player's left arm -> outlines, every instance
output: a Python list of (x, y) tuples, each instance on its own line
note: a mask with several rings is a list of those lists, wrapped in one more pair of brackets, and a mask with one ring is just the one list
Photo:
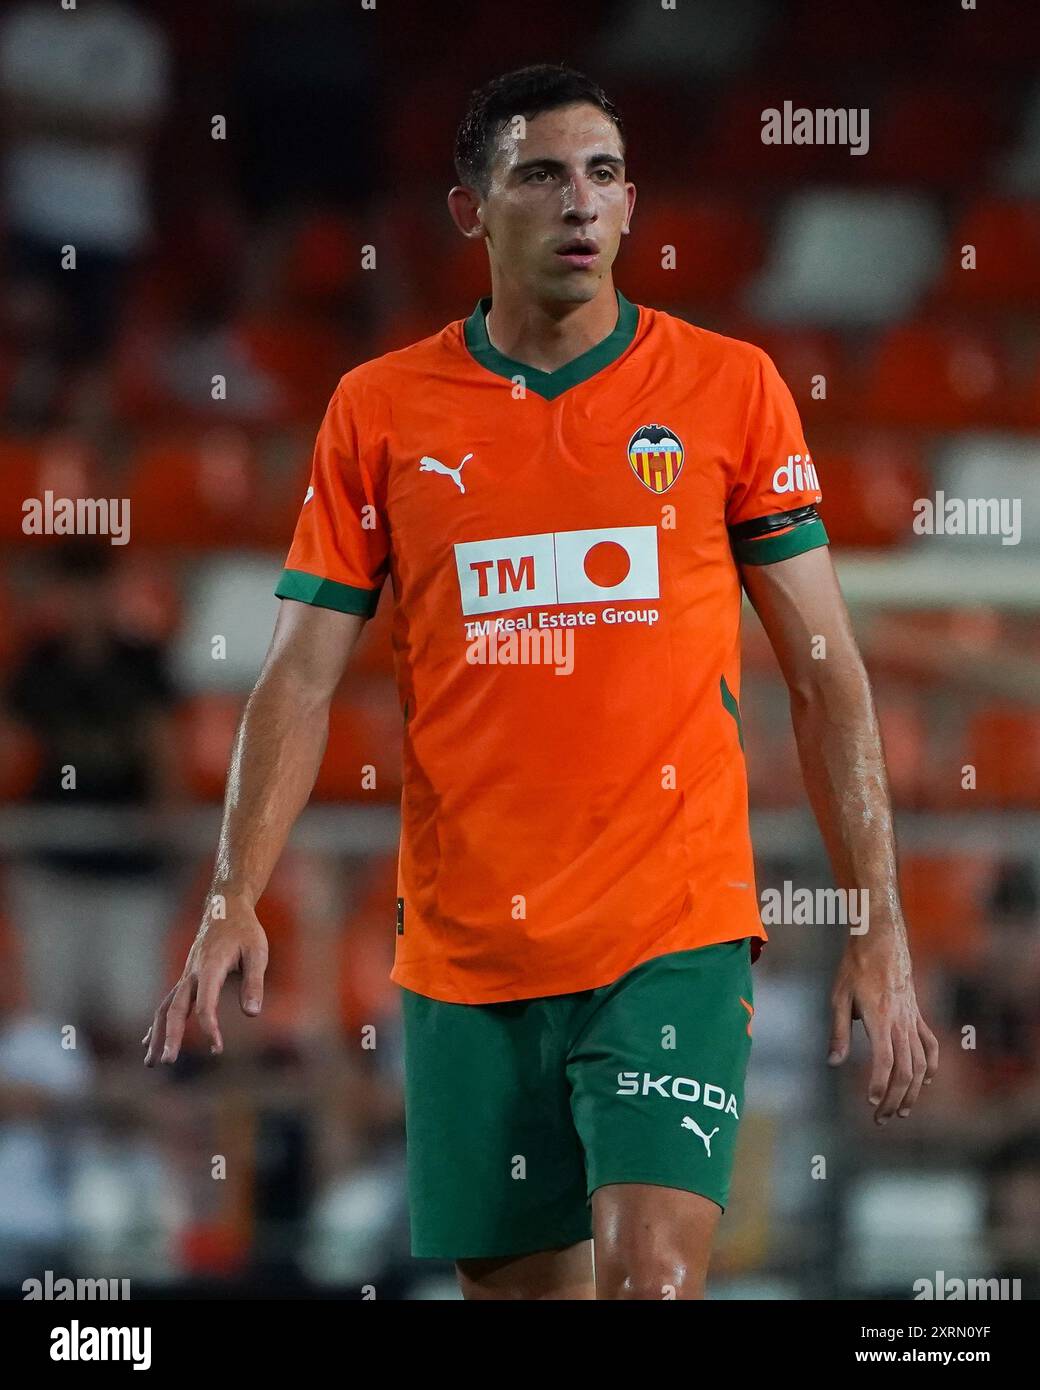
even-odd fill
[(776, 653), (789, 689), (793, 724), (807, 790), (839, 887), (867, 891), (868, 930), (848, 938), (831, 997), (833, 1019), (828, 1062), (837, 1066), (848, 1056), (852, 1021), (861, 1018), (871, 1044), (872, 1064), (868, 1095), (880, 1125), (896, 1113), (905, 1117), (938, 1068), (938, 1042), (921, 1014), (916, 997), (907, 935), (899, 899), (890, 794), (872, 694), (828, 548), (822, 546), (771, 564), (741, 566), (743, 583)]

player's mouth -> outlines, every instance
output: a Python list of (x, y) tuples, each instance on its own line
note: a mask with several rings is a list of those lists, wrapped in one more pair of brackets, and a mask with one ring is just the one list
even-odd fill
[(556, 255), (573, 268), (584, 270), (591, 268), (599, 256), (599, 244), (593, 240), (585, 238), (576, 238), (567, 242), (556, 250)]

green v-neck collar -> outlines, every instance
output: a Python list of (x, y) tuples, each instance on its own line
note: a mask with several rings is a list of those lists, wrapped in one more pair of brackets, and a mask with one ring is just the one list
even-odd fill
[(618, 358), (633, 340), (638, 324), (639, 308), (629, 301), (615, 288), (618, 305), (618, 320), (612, 332), (600, 342), (556, 370), (548, 372), (509, 358), (497, 350), (489, 340), (485, 319), (492, 302), (491, 297), (483, 297), (464, 324), (465, 346), (478, 363), (495, 374), (510, 380), (518, 376), (522, 377), (526, 387), (547, 400), (553, 400), (565, 391), (586, 381)]

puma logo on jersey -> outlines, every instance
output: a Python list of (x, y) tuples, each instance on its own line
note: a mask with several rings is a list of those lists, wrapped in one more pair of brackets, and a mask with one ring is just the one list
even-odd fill
[(465, 455), (456, 468), (451, 467), (430, 456), (423, 456), (419, 464), (420, 471), (439, 473), (450, 477), (456, 484), (463, 495), (466, 490), (461, 478), (461, 470), (465, 463), (474, 455), (470, 452)]
[(704, 1144), (708, 1157), (711, 1157), (711, 1140), (719, 1131), (718, 1125), (708, 1134), (703, 1131), (692, 1118), (688, 1116), (684, 1116), (681, 1122), (681, 1126), (686, 1129), (693, 1131), (700, 1137)]

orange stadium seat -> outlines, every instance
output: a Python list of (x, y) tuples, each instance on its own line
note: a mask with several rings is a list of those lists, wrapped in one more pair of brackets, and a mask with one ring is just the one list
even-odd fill
[(248, 1263), (252, 1251), (248, 1231), (243, 1231), (229, 1216), (217, 1216), (210, 1219), (200, 1218), (191, 1220), (175, 1234), (176, 1263), (186, 1276), (201, 1279), (229, 1279), (241, 1274)]
[(16, 374), (16, 354), (0, 343), (0, 402), (7, 402)]
[[(797, 403), (805, 431), (812, 449), (814, 426), (848, 417), (855, 409), (848, 365), (842, 339), (838, 333), (815, 327), (788, 325), (782, 327), (753, 320), (731, 318), (723, 331), (760, 347), (771, 357)], [(821, 399), (813, 395), (822, 376), (826, 396)]]
[(920, 322), (895, 326), (882, 337), (867, 373), (862, 410), (866, 417), (879, 423), (949, 430), (1006, 421), (1012, 410), (1007, 361), (1001, 346), (991, 334), (965, 327)]
[(267, 423), (272, 426), (307, 422), (317, 429), (340, 377), (366, 356), (362, 345), (321, 313), (287, 307), (275, 307), (268, 310), (246, 315), (235, 324), (234, 331), (252, 367), (277, 385), (280, 401), (273, 407)]
[(243, 708), (245, 696), (236, 694), (209, 694), (190, 698), (182, 702), (176, 714), (181, 748), (181, 769), (188, 795), (206, 801), (222, 800), (229, 759), (234, 736)]
[(350, 1035), (356, 1035), (360, 1027), (374, 1022), (396, 1008), (396, 987), (388, 977), (393, 964), (395, 941), (392, 925), (397, 891), (397, 854), (387, 854), (372, 860), (364, 866), (356, 900), (348, 914), (339, 938), (338, 961), (339, 997), (343, 1029)]
[(1006, 68), (1034, 73), (1040, 63), (1040, 25), (1028, 23), (1028, 15), (1017, 0), (986, 0), (985, 4), (978, 3), (969, 11), (953, 15), (936, 30), (939, 48), (933, 60), (944, 65), (949, 70), (954, 63), (965, 71), (950, 74), (954, 82), (966, 74), (972, 79), (981, 68)]
[[(706, 196), (698, 199), (657, 201), (639, 214), (638, 235), (624, 243), (617, 267), (618, 281), (628, 298), (649, 304), (715, 303), (730, 298), (747, 276), (758, 267), (762, 252), (762, 231), (753, 217), (734, 199)], [(662, 268), (662, 247), (675, 247), (675, 266), (671, 270)]]
[[(787, 84), (780, 80), (744, 79), (727, 84), (719, 94), (716, 106), (710, 111), (700, 153), (690, 177), (711, 179), (722, 185), (745, 190), (750, 182), (773, 189), (812, 179), (828, 179), (838, 176), (847, 179), (856, 172), (848, 166), (864, 161), (851, 157), (845, 147), (787, 143), (763, 144), (763, 112), (768, 109), (783, 110), (783, 101), (791, 96)], [(808, 79), (800, 80), (796, 106), (813, 109), (839, 107), (844, 104), (832, 84)], [(659, 127), (657, 140), (670, 149)]]
[(864, 23), (864, 14), (854, 6), (834, 4), (832, 0), (799, 0), (783, 24), (777, 26), (782, 51), (774, 55), (780, 72), (785, 71), (784, 60), (795, 66), (791, 70), (838, 63), (847, 68), (853, 56), (860, 63), (906, 62), (909, 55), (923, 56), (924, 47), (939, 17), (923, 6), (906, 5), (905, 0), (872, 0), (869, 24)]
[(122, 631), (131, 633), (139, 639), (164, 643), (175, 634), (181, 615), (181, 594), (176, 575), (163, 556), (152, 550), (134, 551), (131, 545), (116, 574), (115, 608), (118, 625)]
[(949, 964), (966, 964), (981, 951), (984, 941), (986, 904), (994, 873), (994, 860), (986, 854), (904, 853), (899, 866), (900, 892), (916, 960)]
[(995, 142), (994, 104), (974, 84), (968, 89), (948, 81), (928, 82), (918, 77), (910, 86), (892, 94), (879, 111), (875, 129), (872, 124), (869, 158), (852, 162), (863, 165), (864, 176), (890, 183), (929, 184), (944, 187), (958, 187), (981, 170)]
[[(454, 122), (466, 99), (466, 85), (460, 80), (455, 68), (440, 69), (437, 64), (428, 62), (436, 48), (431, 47), (423, 71), (415, 73), (409, 80), (407, 94), (399, 91), (388, 93), (380, 109), (377, 133), (392, 165), (412, 183), (426, 175), (439, 191), (438, 205), (443, 208), (443, 178), (454, 132)], [(444, 33), (441, 27), (430, 45), (444, 43)], [(430, 7), (428, 18), (434, 19), (437, 7)]]
[(1021, 382), (1016, 385), (1009, 413), (1009, 422), (1021, 428), (1040, 433), (1040, 344), (1034, 345), (1032, 361), (1028, 365)]
[[(523, 11), (523, 24), (503, 25), (501, 11), (478, 0), (468, 6), (465, 22), (452, 35), (453, 54), (457, 40), (460, 56), (459, 67), (464, 71), (483, 71), (489, 53), (513, 50), (516, 67), (528, 60), (529, 35), (536, 35), (538, 52), (546, 54), (562, 50), (574, 43), (588, 43), (590, 35), (586, 17), (573, 7), (559, 4), (557, 0), (530, 0)], [(512, 59), (505, 59), (501, 71), (514, 64)], [(434, 41), (439, 44), (444, 40), (442, 29)]]
[(251, 545), (254, 541), (253, 525), (258, 516), (257, 499), (261, 481), (251, 442), (243, 430), (223, 425), (206, 430), (151, 437), (141, 444), (132, 463), (128, 483), (134, 541), (152, 544), (168, 544), (202, 548)]
[(5, 671), (17, 644), (18, 617), (13, 598), (4, 574), (0, 573), (0, 672)]
[(977, 790), (962, 794), (969, 803), (1040, 811), (1040, 711), (1012, 706), (993, 705), (973, 715), (969, 721), (966, 733), (966, 750), (963, 762), (976, 768)]
[(928, 476), (915, 446), (896, 436), (857, 433), (851, 440), (823, 435), (816, 440), (814, 454), (820, 461), (824, 497), (819, 509), (833, 545), (854, 548), (882, 547), (900, 544), (911, 537), (912, 503), (928, 489)]
[[(433, 331), (437, 331), (450, 321), (469, 316), (479, 298), (490, 294), (490, 276), (485, 246), (466, 241), (451, 225), (444, 227), (439, 234), (426, 239), (423, 261), (427, 272), (417, 271), (415, 281), (420, 291), (421, 302), (435, 312), (438, 320)], [(432, 263), (437, 265), (437, 273), (431, 276), (427, 270)]]
[[(374, 333), (371, 356), (376, 357), (411, 345), (437, 333), (454, 318), (466, 317), (474, 306), (461, 299), (454, 305), (446, 308), (443, 314), (429, 304), (417, 304), (402, 312), (391, 313)], [(489, 293), (490, 282), (486, 287)]]
[(697, 81), (689, 79), (683, 84), (673, 71), (649, 76), (628, 74), (611, 84), (611, 94), (622, 112), (625, 123), (628, 175), (644, 190), (641, 212), (645, 214), (658, 199), (667, 200), (676, 186), (676, 171), (697, 166), (696, 144), (697, 133), (703, 125)]
[(53, 435), (42, 439), (25, 440), (12, 437), (0, 438), (0, 539), (40, 545), (59, 538), (44, 534), (28, 537), (22, 527), (27, 516), (22, 505), (29, 499), (45, 500), (45, 494), (50, 491), (55, 498), (82, 499), (113, 495), (111, 489), (104, 486), (105, 477), (83, 442), (72, 436)]
[(478, 298), (491, 292), (486, 248), (465, 240), (452, 224), (440, 190), (406, 199), (391, 195), (375, 207), (372, 220), (383, 229), (379, 241), (380, 282), (386, 287), (383, 311), (388, 317), (381, 334), (394, 340), (373, 345), (372, 355), (403, 347), (440, 330), (448, 321), (469, 315)]
[[(364, 802), (397, 802), (401, 793), (401, 719), (392, 686), (383, 681), (356, 683), (347, 679), (348, 696), (338, 696), (331, 709), (328, 745), (313, 795), (316, 800)], [(362, 785), (374, 776), (375, 786)]]
[[(0, 905), (0, 1013), (8, 1015), (21, 1010), (25, 1003), (23, 957), (21, 938), (11, 919)], [(5, 904), (8, 896), (5, 881), (0, 876), (0, 904)]]
[(927, 783), (928, 727), (926, 713), (920, 697), (916, 692), (897, 688), (875, 681), (874, 692), (893, 801), (898, 807), (918, 807), (924, 800)]
[(263, 487), (257, 501), (254, 529), (256, 540), (282, 556), (287, 553), (297, 524), (308, 484), (316, 438), (325, 408), (311, 424), (301, 424), (295, 430), (281, 434), (267, 455), (267, 485)]
[(284, 289), (295, 299), (322, 302), (340, 295), (359, 280), (362, 274), (360, 249), (366, 238), (362, 227), (351, 218), (332, 209), (318, 209), (303, 218), (293, 231), (282, 268)]
[[(348, 698), (338, 697), (331, 707), (328, 744), (312, 797), (317, 801), (395, 802), (401, 793), (401, 717), (392, 685), (383, 680), (356, 682), (347, 677)], [(232, 743), (245, 701), (245, 694), (201, 694), (182, 703), (178, 716), (185, 780), (191, 796), (210, 801), (222, 799)], [(374, 769), (375, 786), (363, 787), (366, 767)]]
[[(936, 290), (936, 297), (964, 307), (982, 310), (1027, 311), (1040, 305), (1040, 203), (1021, 202), (984, 198), (975, 203), (967, 212), (949, 239), (950, 250), (945, 272)], [(975, 247), (976, 265), (973, 270), (962, 268), (962, 248), (966, 246)]]
[(740, 698), (750, 806), (772, 809), (802, 806), (805, 795), (797, 749), (790, 720), (788, 698), (782, 680), (777, 675), (771, 678), (759, 678), (745, 681)]
[(35, 780), (40, 764), (40, 748), (34, 736), (19, 724), (0, 716), (0, 802), (21, 800), (29, 794)]

